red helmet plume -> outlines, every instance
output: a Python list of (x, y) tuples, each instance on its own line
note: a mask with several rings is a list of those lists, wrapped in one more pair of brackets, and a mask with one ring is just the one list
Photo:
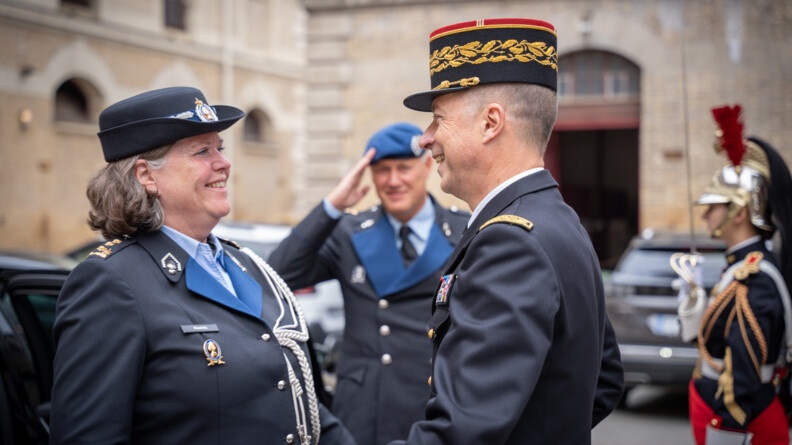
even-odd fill
[(739, 166), (745, 153), (746, 149), (743, 137), (743, 125), (740, 105), (735, 105), (732, 107), (727, 105), (719, 107), (713, 108), (712, 111), (713, 116), (720, 128), (720, 144), (723, 149), (734, 166)]

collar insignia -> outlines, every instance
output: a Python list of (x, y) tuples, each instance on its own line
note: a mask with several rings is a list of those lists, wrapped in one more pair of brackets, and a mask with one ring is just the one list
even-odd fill
[(173, 275), (177, 273), (182, 271), (182, 267), (181, 263), (177, 260), (173, 254), (169, 252), (161, 259), (161, 264), (163, 268), (167, 270), (168, 274)]

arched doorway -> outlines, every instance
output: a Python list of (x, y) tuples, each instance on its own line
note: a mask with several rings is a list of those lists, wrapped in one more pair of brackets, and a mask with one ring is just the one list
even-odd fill
[(559, 60), (559, 115), (546, 155), (546, 165), (559, 182), (563, 197), (578, 213), (591, 238), (603, 268), (611, 268), (631, 238), (638, 230), (638, 188), (640, 100), (640, 70), (634, 63), (614, 53), (596, 50), (572, 52)]

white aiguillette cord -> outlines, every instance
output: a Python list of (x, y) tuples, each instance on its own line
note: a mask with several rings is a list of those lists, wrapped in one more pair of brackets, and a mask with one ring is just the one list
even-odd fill
[[(280, 345), (291, 350), (299, 363), (306, 387), (304, 391), (299, 379), (296, 375), (289, 359), (284, 352), (284, 358), (287, 364), (289, 380), (291, 386), (298, 431), (301, 445), (310, 445), (312, 437), (308, 433), (304, 402), (302, 396), (305, 392), (308, 401), (311, 425), (311, 431), (315, 440), (314, 444), (318, 444), (321, 430), (318, 405), (310, 364), (304, 352), (297, 342), (307, 342), (309, 338), (306, 322), (302, 311), (293, 293), (276, 271), (260, 257), (250, 249), (245, 247), (240, 250), (252, 258), (266, 279), (280, 307), (280, 314), (274, 326), (273, 331)], [(287, 310), (292, 322), (284, 325), (284, 319), (287, 314)]]

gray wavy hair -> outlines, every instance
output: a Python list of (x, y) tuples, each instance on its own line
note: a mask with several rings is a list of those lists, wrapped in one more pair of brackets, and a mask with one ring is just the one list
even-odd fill
[(170, 144), (144, 153), (109, 163), (97, 172), (89, 181), (86, 193), (92, 208), (89, 213), (88, 222), (91, 228), (100, 232), (107, 239), (111, 239), (131, 235), (138, 232), (149, 232), (158, 230), (164, 222), (164, 211), (158, 198), (158, 192), (148, 192), (137, 179), (135, 172), (135, 165), (138, 159), (146, 160), (153, 169), (161, 168), (165, 162), (164, 157), (174, 144)]

